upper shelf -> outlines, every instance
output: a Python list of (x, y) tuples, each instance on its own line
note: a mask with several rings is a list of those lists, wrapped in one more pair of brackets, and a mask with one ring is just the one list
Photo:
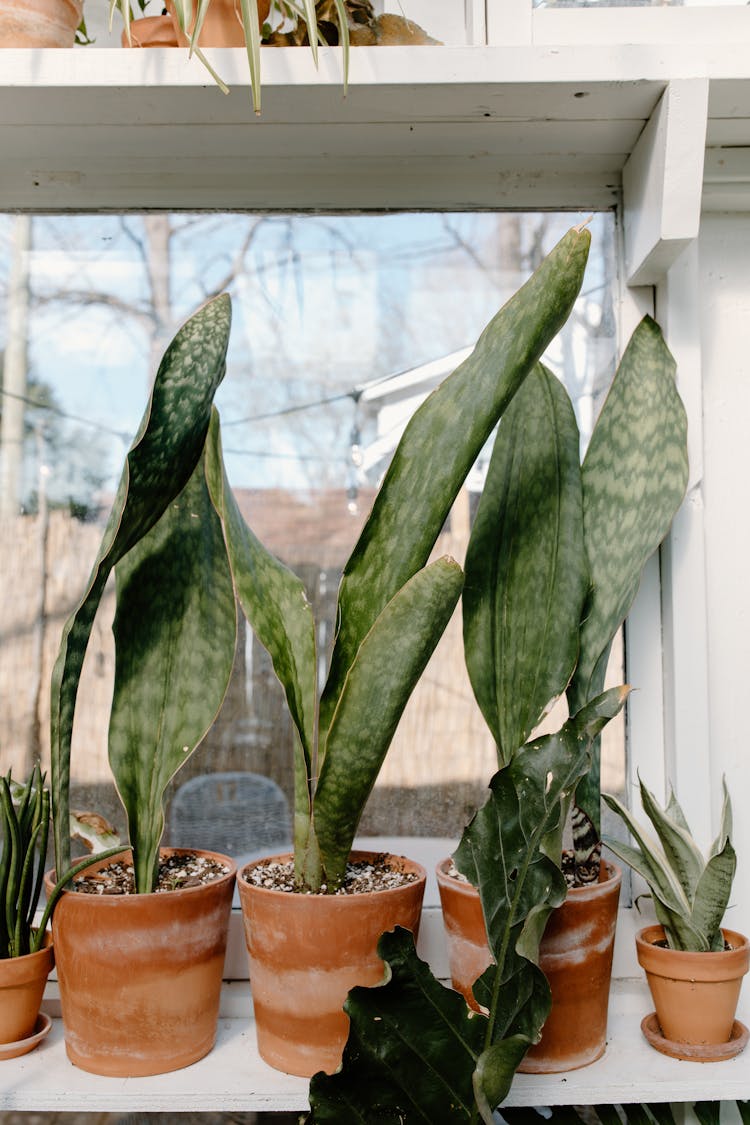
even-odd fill
[(0, 77), (0, 209), (54, 210), (131, 209), (278, 209), (524, 207), (591, 209), (615, 205), (619, 196), (622, 168), (671, 77), (710, 78), (708, 144), (750, 146), (750, 12), (743, 8), (745, 35), (722, 45), (604, 44), (477, 47), (363, 48), (353, 49), (348, 95), (342, 95), (340, 51), (323, 50), (318, 73), (306, 51), (293, 49), (263, 51), (263, 113), (255, 118), (250, 104), (246, 59), (242, 50), (212, 50), (211, 59), (232, 90), (223, 95), (196, 59), (187, 61), (186, 51), (91, 48), (60, 51), (3, 50)]

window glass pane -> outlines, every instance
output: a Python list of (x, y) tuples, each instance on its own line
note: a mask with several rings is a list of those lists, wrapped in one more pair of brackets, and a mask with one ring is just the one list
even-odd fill
[[(126, 450), (138, 424), (158, 360), (177, 325), (209, 295), (226, 287), (233, 298), (233, 326), (226, 378), (218, 394), (228, 472), (244, 514), (260, 538), (304, 579), (317, 616), (321, 653), (330, 642), (339, 577), (406, 420), (428, 391), (461, 360), (487, 322), (577, 217), (572, 215), (463, 213), (362, 215), (131, 215), (0, 217), (0, 352), (4, 357), (0, 467), (0, 564), (8, 592), (0, 611), (0, 740), (3, 768), (22, 776), (38, 756), (48, 763), (49, 680), (63, 622), (81, 594), (99, 542)], [(362, 824), (363, 833), (456, 835), (476, 807), (494, 768), (494, 750), (464, 672), (460, 620), (457, 614), (409, 705)], [(206, 740), (178, 776), (178, 784), (203, 771), (248, 770), (271, 776), (291, 797), (291, 730), (282, 693), (265, 652), (245, 629), (226, 705)], [(584, 287), (573, 315), (545, 358), (573, 395), (584, 446), (615, 366), (614, 217), (603, 213), (592, 220), (593, 245)], [(106, 736), (113, 672), (112, 592), (101, 607), (85, 665), (74, 732), (74, 784), (78, 806), (95, 808), (124, 827), (107, 765)], [(474, 505), (490, 450), (483, 453), (442, 534), (437, 549), (463, 560)], [(624, 778), (623, 723), (608, 731), (606, 787), (621, 789)], [(612, 682), (622, 682), (622, 653), (618, 650)]]

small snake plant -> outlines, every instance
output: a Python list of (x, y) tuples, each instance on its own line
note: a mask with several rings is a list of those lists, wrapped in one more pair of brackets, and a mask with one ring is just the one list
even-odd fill
[(10, 774), (0, 777), (0, 824), (2, 828), (2, 850), (0, 854), (0, 959), (24, 956), (40, 948), (44, 930), (36, 930), (33, 924), (41, 890), (50, 821), (50, 795), (44, 784), (44, 778), (37, 764), (26, 785), (13, 781)]
[(639, 777), (642, 806), (658, 837), (658, 843), (614, 795), (603, 794), (604, 800), (624, 821), (638, 846), (632, 846), (606, 836), (604, 842), (617, 856), (643, 877), (649, 886), (657, 918), (664, 928), (669, 947), (678, 950), (716, 952), (725, 949), (721, 925), (728, 903), (736, 867), (736, 855), (730, 840), (732, 825), (731, 803), (725, 780), (723, 784), (723, 803), (719, 833), (705, 860), (695, 843), (681, 807), (671, 790), (665, 809), (660, 807), (653, 794)]

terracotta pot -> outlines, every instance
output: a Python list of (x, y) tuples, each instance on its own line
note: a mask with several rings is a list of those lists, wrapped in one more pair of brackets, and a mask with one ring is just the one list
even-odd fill
[(53, 951), (49, 937), (47, 943), (40, 951), (20, 957), (0, 960), (0, 1044), (17, 1043), (30, 1037), (34, 1031), (48, 975), (54, 964)]
[(55, 47), (70, 48), (74, 45), (76, 29), (82, 20), (82, 0), (0, 0), (0, 48), (41, 47)]
[(727, 1043), (733, 1035), (734, 1019), (743, 977), (750, 967), (750, 943), (745, 936), (730, 930), (722, 930), (725, 940), (732, 948), (723, 952), (691, 952), (676, 950), (654, 944), (665, 939), (662, 926), (650, 926), (640, 931), (635, 938), (639, 964), (644, 968), (663, 1036), (674, 1043), (698, 1045), (717, 1045)]
[[(252, 886), (245, 879), (246, 872), (268, 860), (259, 860), (247, 866), (238, 879), (248, 953), (259, 1053), (274, 1068), (308, 1078), (321, 1069), (330, 1073), (339, 1065), (350, 1022), (342, 1008), (350, 987), (375, 985), (383, 980), (383, 965), (375, 949), (382, 933), (400, 925), (417, 935), (427, 872), (419, 864), (399, 856), (389, 857), (397, 869), (418, 874), (418, 880), (396, 888), (354, 895), (314, 895), (296, 894)], [(351, 860), (372, 860), (375, 852), (354, 852)], [(291, 857), (284, 855), (269, 858), (283, 862)]]
[[(245, 47), (245, 40), (240, 0), (211, 0), (201, 30), (198, 42), (200, 47)], [(184, 46), (188, 44), (189, 38), (180, 29), (176, 14), (172, 3), (167, 0), (166, 6), (173, 25), (178, 44)], [(270, 8), (270, 0), (258, 0), (259, 27), (261, 27), (267, 18)], [(193, 27), (192, 22), (189, 31)]]
[(179, 46), (172, 20), (168, 14), (159, 16), (143, 17), (131, 21), (130, 28), (131, 39), (128, 43), (127, 32), (123, 30), (121, 38), (122, 47), (145, 48), (174, 47)]
[[(92, 1073), (122, 1077), (158, 1074), (184, 1067), (208, 1054), (215, 1039), (229, 919), (236, 869), (234, 862), (223, 855), (193, 849), (162, 849), (162, 856), (191, 852), (215, 859), (229, 867), (227, 874), (205, 885), (156, 894), (103, 896), (64, 891), (53, 913), (53, 933), (67, 1055), (74, 1064)], [(91, 872), (114, 861), (110, 859), (91, 866)], [(55, 874), (49, 872), (45, 880), (49, 892)]]
[[(544, 1027), (541, 1042), (529, 1050), (518, 1070), (529, 1073), (557, 1073), (589, 1065), (604, 1054), (614, 940), (622, 871), (613, 863), (603, 863), (600, 883), (570, 890), (564, 904), (550, 915), (540, 947), (540, 966), (548, 979), (552, 994), (552, 1008)], [(437, 872), (448, 941), (450, 966), (454, 985), (477, 1010), (471, 989), (473, 983), (490, 962), (478, 892), (468, 884), (464, 884), (446, 874), (450, 860), (446, 860), (438, 866)]]

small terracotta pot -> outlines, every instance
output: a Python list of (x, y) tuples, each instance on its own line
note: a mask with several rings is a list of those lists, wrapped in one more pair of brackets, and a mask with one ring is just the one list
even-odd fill
[[(215, 859), (230, 868), (227, 874), (204, 885), (155, 894), (100, 896), (65, 890), (53, 913), (53, 933), (67, 1055), (73, 1064), (96, 1074), (123, 1077), (151, 1075), (176, 1070), (198, 1060), (210, 1051), (215, 1039), (229, 919), (236, 869), (234, 862), (223, 855), (193, 849), (161, 849), (162, 856), (189, 852)], [(90, 866), (89, 873), (114, 862), (111, 858)], [(48, 873), (45, 880), (49, 892), (55, 874)]]
[(76, 30), (82, 19), (82, 0), (0, 0), (0, 48), (51, 47), (71, 48), (74, 43)]
[(126, 48), (167, 48), (179, 46), (172, 20), (168, 14), (159, 16), (141, 17), (130, 22), (130, 42), (128, 42), (127, 32), (123, 30), (121, 37), (121, 45)]
[[(368, 893), (348, 895), (310, 895), (289, 893), (253, 886), (244, 877), (249, 870), (269, 860), (256, 861), (245, 868), (238, 879), (248, 953), (259, 1053), (272, 1067), (307, 1078), (322, 1069), (330, 1073), (339, 1065), (350, 1022), (342, 1008), (349, 990), (356, 985), (370, 986), (382, 982), (384, 967), (375, 949), (382, 933), (398, 925), (410, 929), (417, 937), (427, 872), (418, 864), (402, 857), (388, 857), (398, 870), (416, 873), (419, 879), (399, 887)], [(352, 852), (351, 861), (374, 859), (375, 852)], [(289, 855), (269, 857), (274, 861), (287, 862)]]
[[(552, 995), (552, 1007), (539, 1043), (528, 1051), (518, 1071), (529, 1073), (558, 1073), (589, 1065), (604, 1054), (614, 940), (622, 872), (615, 864), (604, 862), (599, 883), (570, 890), (564, 903), (551, 914), (540, 947), (540, 966), (548, 980)], [(448, 859), (438, 866), (437, 873), (448, 942), (450, 966), (454, 987), (463, 994), (474, 1009), (479, 1010), (472, 991), (472, 984), (491, 962), (478, 892), (473, 887), (447, 875)]]
[(730, 1040), (743, 977), (750, 966), (750, 943), (747, 937), (730, 930), (722, 930), (725, 940), (732, 948), (723, 952), (686, 952), (654, 944), (666, 940), (662, 926), (649, 926), (636, 935), (637, 960), (645, 970), (659, 1025), (665, 1038), (675, 1043), (698, 1045), (724, 1044)]
[[(246, 47), (240, 0), (210, 0), (198, 41), (199, 47)], [(182, 32), (171, 0), (166, 0), (166, 6), (171, 19), (178, 44), (185, 47), (189, 42), (189, 37)], [(270, 8), (270, 0), (258, 0), (259, 25), (261, 28), (268, 16)]]
[(0, 1044), (7, 1044), (19, 1042), (31, 1036), (34, 1031), (48, 975), (54, 964), (54, 955), (49, 936), (46, 945), (38, 952), (19, 957), (0, 960)]

